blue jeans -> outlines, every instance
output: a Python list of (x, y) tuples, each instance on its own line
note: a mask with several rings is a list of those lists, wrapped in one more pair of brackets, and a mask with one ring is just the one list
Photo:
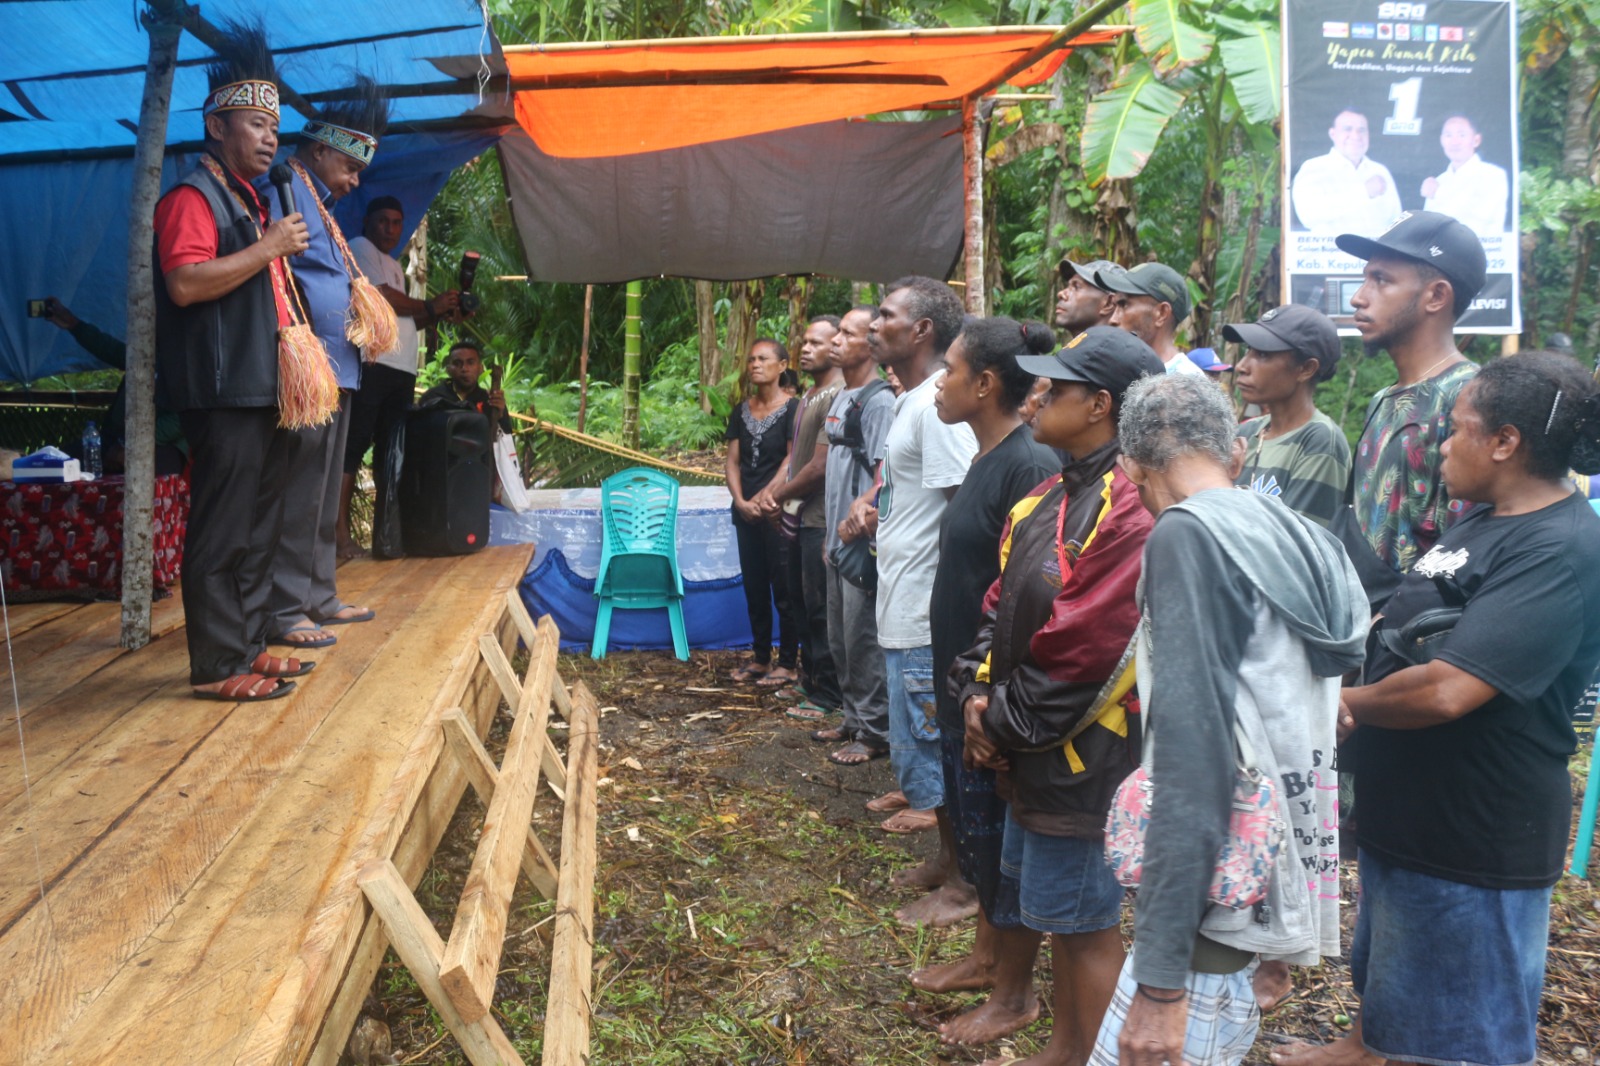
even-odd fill
[(887, 676), (889, 712), (890, 762), (901, 790), (914, 810), (929, 810), (943, 806), (944, 788), (939, 739), (940, 735), (935, 709), (931, 645), (908, 649), (883, 649)]
[(1358, 854), (1361, 889), (1358, 920), (1350, 951), (1352, 981), (1362, 1000), (1363, 1041), (1368, 1051), (1393, 1059), (1426, 1064), (1516, 1066), (1535, 1061), (1537, 1016), (1544, 975), (1551, 888), (1489, 889), (1446, 880), (1396, 867), (1362, 848)]

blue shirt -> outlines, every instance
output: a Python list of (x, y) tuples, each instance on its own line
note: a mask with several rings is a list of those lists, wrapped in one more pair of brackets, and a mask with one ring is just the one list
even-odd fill
[[(348, 340), (345, 333), (350, 297), (350, 285), (343, 258), (337, 243), (325, 224), (310, 191), (297, 173), (292, 186), (295, 209), (303, 215), (308, 231), (309, 247), (303, 254), (290, 257), (289, 263), (305, 299), (312, 329), (325, 346), (341, 389), (355, 389), (360, 385), (360, 350)], [(269, 204), (273, 222), (283, 217), (277, 191), (266, 174), (253, 183)], [(325, 201), (330, 192), (310, 168), (304, 168), (319, 196)]]

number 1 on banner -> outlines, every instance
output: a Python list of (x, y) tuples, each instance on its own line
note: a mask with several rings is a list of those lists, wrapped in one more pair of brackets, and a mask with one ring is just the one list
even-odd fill
[(1383, 132), (1387, 135), (1419, 135), (1421, 130), (1421, 121), (1417, 115), (1422, 79), (1417, 76), (1391, 84), (1388, 98), (1394, 102), (1393, 114), (1385, 118)]

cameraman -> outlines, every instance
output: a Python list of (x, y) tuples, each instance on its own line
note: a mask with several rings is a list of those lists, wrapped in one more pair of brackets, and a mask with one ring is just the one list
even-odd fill
[(386, 454), (391, 431), (413, 400), (418, 369), (418, 331), (441, 321), (460, 321), (460, 293), (452, 289), (423, 302), (406, 295), (404, 273), (394, 257), (403, 231), (403, 208), (393, 195), (372, 199), (367, 208), (362, 236), (348, 242), (358, 264), (397, 312), (399, 342), (396, 348), (364, 367), (354, 400), (345, 454), (337, 526), (340, 558), (351, 558), (361, 553), (349, 532), (350, 501), (356, 476), (367, 448), (376, 444), (373, 467), (380, 494), (386, 473)]

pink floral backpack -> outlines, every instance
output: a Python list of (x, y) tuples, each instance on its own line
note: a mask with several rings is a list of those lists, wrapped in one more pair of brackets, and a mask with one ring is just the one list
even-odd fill
[[(1228, 836), (1218, 854), (1208, 897), (1211, 902), (1238, 910), (1255, 905), (1266, 898), (1287, 827), (1279, 813), (1275, 784), (1255, 766), (1253, 750), (1235, 721), (1236, 770)], [(1136, 888), (1141, 882), (1146, 833), (1149, 827), (1152, 784), (1143, 764), (1124, 780), (1114, 795), (1105, 830), (1107, 860), (1120, 884)]]

